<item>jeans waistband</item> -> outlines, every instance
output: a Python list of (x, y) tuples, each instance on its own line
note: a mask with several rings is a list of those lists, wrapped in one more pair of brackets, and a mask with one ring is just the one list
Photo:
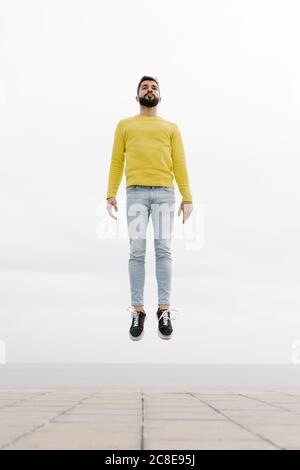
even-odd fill
[(167, 186), (154, 186), (146, 185), (148, 186), (144, 185), (130, 185), (126, 187), (129, 188), (137, 188), (135, 187), (144, 188), (165, 188), (174, 189), (174, 188)]

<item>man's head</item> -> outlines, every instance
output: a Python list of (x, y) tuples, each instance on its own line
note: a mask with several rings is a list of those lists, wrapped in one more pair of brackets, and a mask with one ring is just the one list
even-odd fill
[(142, 106), (151, 107), (157, 106), (157, 105), (161, 100), (159, 86), (158, 81), (156, 77), (147, 76), (143, 76), (140, 80), (137, 89), (137, 95), (136, 99)]

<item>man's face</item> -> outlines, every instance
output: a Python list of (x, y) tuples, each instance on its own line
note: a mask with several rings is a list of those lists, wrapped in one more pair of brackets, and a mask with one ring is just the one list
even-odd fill
[(156, 82), (151, 80), (146, 80), (141, 83), (139, 91), (139, 96), (138, 96), (140, 104), (147, 107), (152, 107), (157, 106), (160, 100), (160, 94), (158, 86)]

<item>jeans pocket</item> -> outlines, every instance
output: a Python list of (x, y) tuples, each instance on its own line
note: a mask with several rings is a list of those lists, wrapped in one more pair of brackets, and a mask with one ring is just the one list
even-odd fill
[(176, 190), (174, 188), (163, 186), (162, 189), (169, 192), (173, 192)]

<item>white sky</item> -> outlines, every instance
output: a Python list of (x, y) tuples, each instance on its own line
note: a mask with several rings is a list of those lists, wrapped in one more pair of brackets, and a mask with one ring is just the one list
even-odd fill
[[(300, 339), (300, 269), (299, 242), (300, 234), (299, 145), (300, 65), (298, 58), (300, 4), (296, 1), (238, 0), (200, 1), (134, 1), (0, 0), (0, 208), (1, 212), (0, 257), (0, 340), (5, 341), (7, 362), (291, 362), (293, 342)], [(155, 314), (157, 304), (152, 241), (148, 240), (145, 305), (149, 320), (144, 342), (131, 343), (128, 338), (130, 317), (126, 309), (130, 304), (128, 272), (128, 240), (112, 236), (125, 218), (125, 174), (118, 193), (119, 219), (117, 223), (106, 214), (105, 201), (114, 129), (118, 119), (140, 113), (135, 99), (137, 83), (144, 73), (159, 77), (162, 100), (157, 113), (178, 124), (184, 141), (194, 201), (194, 210), (183, 238), (174, 240), (174, 278), (171, 306), (181, 311), (174, 323), (174, 341), (165, 343), (157, 337)], [(189, 247), (186, 238), (189, 230), (195, 231), (200, 246)], [(110, 239), (100, 237), (103, 225), (111, 231)], [(181, 221), (177, 218), (174, 229), (182, 233)], [(181, 195), (176, 188), (177, 206)]]

